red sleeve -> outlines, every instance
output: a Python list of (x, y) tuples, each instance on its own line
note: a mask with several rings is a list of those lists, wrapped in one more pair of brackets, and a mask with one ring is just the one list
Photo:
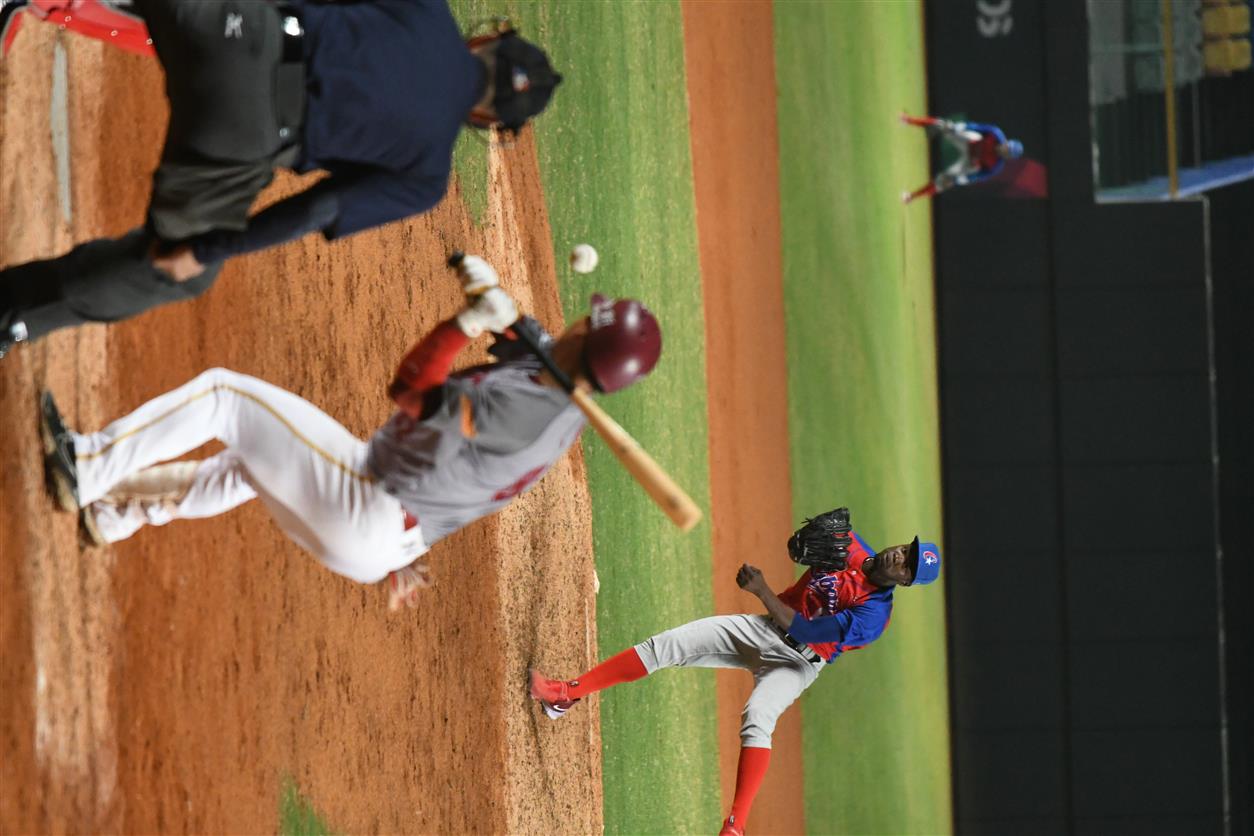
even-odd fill
[(470, 338), (463, 333), (453, 318), (440, 324), (414, 346), (403, 359), (389, 390), (389, 396), (409, 415), (416, 418), (421, 417), (426, 393), (445, 382), (457, 354), (470, 342)]

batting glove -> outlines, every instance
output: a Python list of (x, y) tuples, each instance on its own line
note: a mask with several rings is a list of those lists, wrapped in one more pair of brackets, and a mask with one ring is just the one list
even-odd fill
[(456, 316), (457, 325), (467, 337), (476, 338), (486, 331), (502, 333), (520, 318), (515, 302), (505, 291), (498, 287), (490, 287), (474, 298), (473, 302)]
[(495, 269), (482, 258), (474, 255), (465, 255), (458, 267), (458, 275), (461, 281), (463, 290), (468, 296), (477, 296), (492, 288), (499, 287), (499, 278)]

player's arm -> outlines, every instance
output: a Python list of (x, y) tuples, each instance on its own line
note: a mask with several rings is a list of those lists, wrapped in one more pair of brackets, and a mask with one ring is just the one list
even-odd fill
[(403, 359), (387, 392), (401, 409), (414, 418), (426, 417), (439, 403), (430, 396), (438, 392), (446, 381), (458, 353), (472, 340), (486, 331), (502, 332), (519, 317), (513, 300), (499, 287), (499, 279), (494, 269), (481, 258), (469, 255), (464, 257), (458, 272), (469, 302), (457, 315), (441, 323), (409, 351)]
[(444, 196), (446, 186), (436, 178), (412, 177), (378, 168), (361, 166), (340, 166), (335, 174), (320, 181), (304, 191), (277, 202), (249, 219), (243, 230), (213, 230), (185, 242), (200, 264), (208, 264), (278, 245), (320, 231), (328, 241), (429, 210)]
[(759, 568), (744, 563), (737, 573), (737, 584), (743, 589), (759, 598), (776, 624), (785, 630), (800, 615), (781, 600), (768, 586)]
[(401, 409), (414, 418), (424, 417), (427, 394), (445, 383), (457, 355), (470, 341), (470, 337), (465, 334), (454, 317), (442, 322), (410, 349), (402, 360), (388, 391), (388, 395)]

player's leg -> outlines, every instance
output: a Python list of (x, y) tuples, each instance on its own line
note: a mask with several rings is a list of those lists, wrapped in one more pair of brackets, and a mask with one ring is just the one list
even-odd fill
[(228, 449), (204, 460), (168, 462), (147, 468), (115, 484), (106, 495), (83, 509), (106, 542), (117, 542), (128, 538), (145, 525), (165, 525), (177, 519), (209, 518), (224, 513), (256, 497), (248, 474), (239, 457)]
[(928, 116), (918, 117), (913, 117), (903, 112), (900, 118), (903, 123), (910, 125), (928, 128), (936, 127), (944, 121), (933, 117)]
[(902, 196), (902, 201), (907, 204), (918, 198), (925, 197), (932, 197), (937, 193), (936, 190), (935, 182), (933, 181), (911, 192), (904, 192)]
[(81, 244), (60, 257), (33, 261), (0, 270), (0, 335), (15, 341), (34, 341), (58, 329), (90, 322), (113, 322), (131, 317), (164, 303), (192, 298), (206, 290), (216, 278), (221, 265), (212, 265), (202, 274), (186, 282), (175, 282), (155, 267), (147, 256), (152, 239), (141, 227), (117, 239), (98, 239)]
[(816, 678), (824, 663), (808, 661), (777, 640), (763, 652), (761, 665), (755, 672), (755, 686), (742, 712), (741, 739), (742, 746), (738, 764), (736, 785), (731, 810), (724, 828), (729, 824), (743, 832), (754, 800), (764, 778), (770, 760), (771, 738), (779, 717)]
[(417, 552), (405, 547), (403, 513), (398, 502), (379, 487), (365, 469), (367, 445), (307, 400), (258, 379), (222, 369), (212, 369), (176, 390), (154, 399), (96, 434), (74, 436), (80, 503), (90, 503), (104, 496), (119, 481), (157, 462), (173, 459), (212, 439), (222, 441), (240, 461), (254, 489), (285, 533), (333, 571), (361, 582), (374, 582), (413, 560)]
[(549, 679), (535, 672), (531, 673), (531, 696), (543, 703), (547, 715), (555, 719), (580, 698), (612, 686), (636, 680), (663, 668), (679, 666), (753, 668), (757, 659), (756, 643), (761, 641), (761, 631), (753, 624), (754, 616), (734, 615), (709, 617), (685, 624), (654, 636), (604, 661), (578, 677), (565, 681)]

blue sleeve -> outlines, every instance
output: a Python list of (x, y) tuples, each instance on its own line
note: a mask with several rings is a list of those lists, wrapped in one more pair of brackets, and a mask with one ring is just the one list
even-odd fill
[(320, 182), (314, 188), (334, 193), (337, 199), (338, 215), (334, 221), (323, 229), (326, 240), (332, 240), (397, 220), (426, 212), (435, 206), (445, 196), (449, 176), (408, 174), (376, 168), (335, 166), (331, 177)]
[(864, 645), (873, 641), (881, 635), (887, 623), (891, 608), (890, 602), (873, 598), (856, 607), (827, 616), (807, 620), (800, 613), (796, 614), (787, 632), (796, 640), (807, 644), (834, 643), (841, 645)]

